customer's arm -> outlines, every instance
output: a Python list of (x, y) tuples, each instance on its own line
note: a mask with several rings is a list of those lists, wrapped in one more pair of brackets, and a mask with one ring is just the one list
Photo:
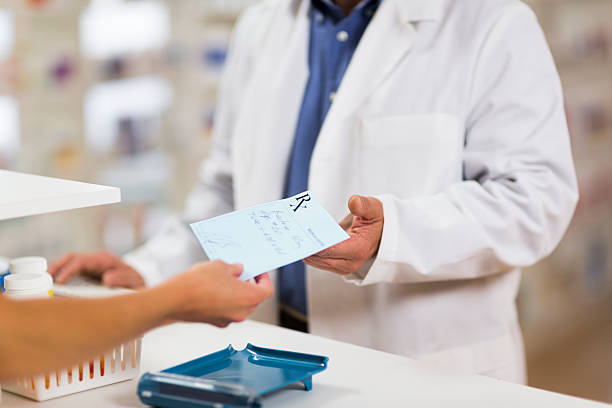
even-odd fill
[(150, 329), (175, 320), (204, 322), (222, 327), (232, 322), (244, 320), (260, 303), (272, 294), (273, 288), (268, 276), (263, 274), (255, 284), (241, 281), (237, 278), (242, 271), (242, 267), (217, 261), (195, 265), (184, 273), (154, 288), (126, 295), (102, 299), (67, 299), (15, 301), (0, 296), (0, 315), (2, 319), (0, 330), (0, 381), (39, 373), (75, 364), (101, 354), (124, 341), (138, 336)]

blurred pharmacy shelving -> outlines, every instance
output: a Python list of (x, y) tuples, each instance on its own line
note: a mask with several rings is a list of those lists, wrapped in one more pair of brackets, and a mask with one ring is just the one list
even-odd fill
[[(34, 253), (52, 258), (67, 250), (85, 250), (106, 247), (121, 253), (145, 240), (168, 214), (181, 208), (186, 194), (195, 179), (200, 161), (207, 151), (220, 73), (226, 53), (231, 29), (238, 15), (251, 1), (199, 0), (166, 1), (158, 0), (125, 1), (121, 0), (0, 0), (0, 116), (0, 168), (79, 179), (122, 187), (125, 204), (119, 207), (75, 211), (69, 215), (58, 214), (11, 221), (0, 226), (0, 248), (8, 257)], [(45, 239), (29, 240), (34, 232)]]
[[(168, 213), (179, 211), (208, 148), (218, 83), (232, 26), (239, 12), (254, 0), (0, 0), (0, 123), (0, 168), (121, 186), (125, 204), (15, 220), (0, 224), (0, 255), (11, 257), (34, 254), (52, 258), (68, 250), (90, 250), (105, 247), (121, 253), (146, 239)], [(562, 78), (582, 198), (566, 238), (551, 257), (526, 271), (518, 303), (526, 341), (531, 383), (536, 386), (612, 402), (612, 176), (612, 23), (612, 0), (526, 0), (536, 12), (549, 41)]]
[(576, 214), (560, 247), (548, 259), (525, 271), (519, 303), (528, 359), (530, 383), (535, 386), (612, 402), (612, 258), (612, 132), (612, 23), (612, 0), (527, 0), (538, 16), (549, 41), (563, 84), (573, 149), (581, 195)]

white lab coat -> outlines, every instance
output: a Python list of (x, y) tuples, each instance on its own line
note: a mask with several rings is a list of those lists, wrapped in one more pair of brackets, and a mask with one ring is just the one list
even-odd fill
[[(385, 223), (380, 249), (375, 259), (355, 274), (344, 278), (333, 273), (307, 268), (308, 299), (311, 333), (441, 364), (450, 369), (524, 382), (524, 361), (515, 305), (521, 267), (535, 263), (554, 249), (566, 229), (578, 198), (559, 77), (535, 15), (523, 3), (513, 0), (383, 0), (356, 51), (317, 140), (311, 162), (309, 188), (337, 220), (347, 214), (347, 200), (352, 194), (375, 195), (383, 202)], [(150, 285), (181, 270), (204, 255), (183, 221), (197, 220), (282, 197), (286, 167), (308, 73), (307, 56), (310, 0), (265, 0), (246, 11), (236, 26), (221, 90), (212, 152), (201, 168), (200, 181), (187, 200), (185, 220), (169, 222), (160, 234), (124, 259), (141, 271)], [(276, 309), (272, 302), (261, 307), (259, 317), (274, 320)]]

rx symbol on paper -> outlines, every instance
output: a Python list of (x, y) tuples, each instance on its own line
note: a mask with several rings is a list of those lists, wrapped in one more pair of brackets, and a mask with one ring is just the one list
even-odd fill
[(304, 203), (310, 201), (311, 198), (308, 193), (307, 193), (295, 198), (295, 200), (299, 203), (295, 204), (290, 204), (290, 206), (293, 210), (295, 213), (300, 207), (304, 208), (307, 208), (306, 204)]

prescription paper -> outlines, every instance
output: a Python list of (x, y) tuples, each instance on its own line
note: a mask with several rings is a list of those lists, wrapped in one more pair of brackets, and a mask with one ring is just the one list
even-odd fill
[(306, 191), (293, 197), (258, 205), (206, 220), (189, 224), (210, 260), (221, 260), (228, 263), (242, 263), (245, 267), (240, 279), (247, 280), (264, 273), (303, 259), (349, 238), (347, 234), (321, 205), (310, 192)]

